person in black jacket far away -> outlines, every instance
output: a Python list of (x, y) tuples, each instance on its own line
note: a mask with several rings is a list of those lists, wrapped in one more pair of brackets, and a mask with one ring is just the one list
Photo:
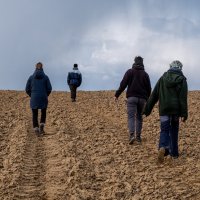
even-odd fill
[(67, 82), (69, 86), (71, 93), (71, 98), (72, 102), (75, 102), (76, 100), (76, 96), (77, 88), (81, 85), (82, 81), (82, 76), (78, 68), (78, 64), (74, 64), (73, 70), (72, 71), (68, 73)]
[(136, 58), (135, 56), (134, 62), (131, 69), (127, 70), (121, 82), (118, 90), (116, 91), (115, 96), (115, 100), (117, 101), (122, 92), (128, 87), (127, 90), (126, 95), (127, 99), (128, 121), (128, 125), (130, 137), (129, 142), (129, 144), (133, 144), (134, 141), (141, 142), (141, 134), (143, 121), (142, 116), (143, 108), (151, 93), (151, 85), (149, 75), (145, 72), (143, 63), (143, 59), (141, 56), (137, 56)]

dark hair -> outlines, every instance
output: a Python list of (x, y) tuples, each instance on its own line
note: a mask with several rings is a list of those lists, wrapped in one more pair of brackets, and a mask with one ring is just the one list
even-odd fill
[(41, 69), (43, 66), (44, 65), (40, 62), (39, 61), (36, 65), (37, 70), (38, 69)]
[(136, 56), (134, 60), (136, 64), (143, 64), (143, 58), (140, 56)]
[(75, 63), (74, 66), (74, 68), (78, 68), (78, 64)]

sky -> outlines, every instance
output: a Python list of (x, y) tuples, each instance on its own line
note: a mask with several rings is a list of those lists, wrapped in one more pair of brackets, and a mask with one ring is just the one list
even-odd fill
[(143, 56), (145, 69), (149, 75), (153, 87), (161, 75), (169, 69), (169, 64), (174, 60), (180, 60), (183, 64), (183, 73), (187, 78), (189, 90), (200, 90), (200, 58), (199, 54), (200, 50), (200, 0), (0, 0), (0, 90), (24, 90), (28, 78), (34, 71), (36, 63), (40, 61), (44, 66), (44, 71), (48, 76), (52, 84), (53, 90), (62, 91), (69, 91), (67, 83), (67, 73), (72, 70), (74, 62), (78, 64), (83, 77), (83, 82), (79, 90), (116, 90), (119, 86), (121, 80), (125, 72), (132, 66), (135, 56)]

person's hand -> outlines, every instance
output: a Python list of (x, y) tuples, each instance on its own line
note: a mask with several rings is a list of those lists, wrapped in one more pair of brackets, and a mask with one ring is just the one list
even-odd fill
[(151, 114), (150, 113), (143, 111), (142, 114), (143, 115), (146, 117), (147, 117)]
[(184, 122), (188, 119), (185, 117), (181, 117), (181, 121)]
[(113, 98), (115, 99), (115, 103), (116, 102), (118, 101), (118, 97)]

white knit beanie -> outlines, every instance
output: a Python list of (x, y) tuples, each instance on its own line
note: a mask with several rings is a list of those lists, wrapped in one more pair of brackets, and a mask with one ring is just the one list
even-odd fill
[(174, 68), (177, 69), (182, 70), (183, 65), (182, 64), (180, 61), (176, 60), (174, 61), (170, 64), (170, 68)]

